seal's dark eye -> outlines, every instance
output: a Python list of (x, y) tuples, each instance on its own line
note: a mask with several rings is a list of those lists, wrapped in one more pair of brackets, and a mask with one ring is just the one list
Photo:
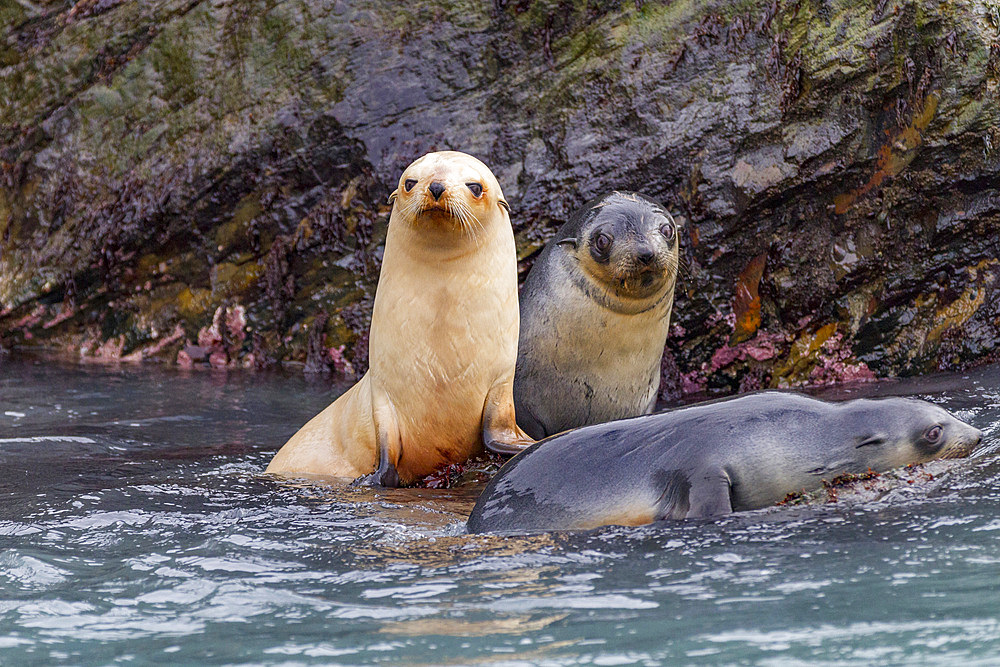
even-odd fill
[(925, 432), (924, 436), (927, 441), (932, 444), (936, 443), (941, 438), (943, 430), (940, 425), (934, 425)]
[(675, 228), (673, 224), (668, 221), (659, 227), (660, 232), (668, 241), (672, 241), (675, 235)]
[(404, 187), (407, 192), (411, 191), (418, 181), (414, 179), (407, 179), (404, 183)]
[(482, 185), (478, 183), (474, 182), (466, 183), (466, 185), (476, 198), (481, 197), (483, 190)]
[(606, 233), (602, 232), (594, 236), (592, 240), (590, 250), (594, 259), (600, 262), (606, 262), (614, 239)]

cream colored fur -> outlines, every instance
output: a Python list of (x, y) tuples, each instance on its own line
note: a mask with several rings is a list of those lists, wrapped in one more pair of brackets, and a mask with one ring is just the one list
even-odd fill
[[(427, 154), (406, 168), (397, 187), (374, 305), (370, 338), (370, 369), (358, 383), (296, 433), (275, 456), (266, 472), (287, 475), (304, 474), (354, 478), (372, 473), (379, 464), (380, 442), (403, 483), (410, 483), (444, 465), (463, 461), (483, 450), (484, 413), (486, 437), (517, 445), (531, 442), (514, 424), (512, 385), (517, 352), (518, 318), (516, 255), (512, 229), (500, 185), (481, 161), (457, 151)], [(435, 181), (445, 186), (445, 191), (436, 202), (427, 187)], [(484, 192), (477, 198), (466, 183), (480, 183)], [(411, 179), (416, 181), (408, 192), (405, 186)]]

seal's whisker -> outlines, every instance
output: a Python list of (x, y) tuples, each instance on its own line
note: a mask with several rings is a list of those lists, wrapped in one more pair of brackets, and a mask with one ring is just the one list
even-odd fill
[(467, 209), (463, 212), (470, 230), (470, 233), (474, 239), (478, 249), (480, 246), (480, 239), (483, 229), (481, 224), (473, 213)]
[(468, 231), (470, 239), (473, 240), (478, 248), (480, 244), (479, 237), (483, 228), (481, 223), (478, 219), (472, 212), (464, 201), (455, 201), (455, 214), (460, 221), (464, 229)]
[(479, 241), (478, 236), (469, 221), (469, 211), (464, 201), (456, 201), (456, 211), (462, 222), (463, 227), (468, 231), (469, 238), (473, 241), (478, 249), (479, 247)]
[(445, 206), (451, 218), (458, 223), (462, 231), (463, 236), (466, 236), (468, 231), (464, 222), (461, 217), (460, 213), (456, 209), (456, 202), (450, 198), (445, 202)]
[(401, 217), (408, 219), (419, 213), (419, 210), (422, 204), (421, 199), (417, 197), (412, 197), (403, 208)]
[(465, 203), (466, 202), (462, 202), (465, 214), (470, 218), (470, 225), (473, 221), (475, 224), (475, 229), (480, 233), (485, 232), (485, 227), (479, 219)]
[(682, 276), (687, 277), (691, 275), (691, 270), (690, 263), (684, 256), (678, 256), (675, 258), (671, 258), (672, 261), (668, 262), (668, 269), (673, 272), (679, 277)]
[(476, 223), (480, 232), (485, 232), (485, 226), (479, 218), (475, 214), (470, 211), (470, 215)]
[(473, 234), (463, 210), (460, 206), (455, 206), (453, 213), (463, 229), (463, 235), (468, 236), (470, 240), (473, 240)]
[(474, 222), (477, 229), (478, 230), (477, 237), (478, 238), (484, 235), (486, 231), (486, 228), (482, 221), (471, 211), (469, 211), (469, 215)]

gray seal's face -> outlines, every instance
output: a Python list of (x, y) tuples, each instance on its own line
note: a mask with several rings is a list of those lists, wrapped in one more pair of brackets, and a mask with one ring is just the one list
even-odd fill
[(576, 239), (569, 240), (581, 268), (594, 282), (602, 286), (608, 293), (622, 300), (642, 300), (658, 297), (673, 286), (678, 269), (678, 226), (670, 214), (657, 203), (638, 194), (614, 192), (591, 207), (581, 225)]
[(886, 469), (943, 458), (962, 458), (970, 455), (981, 440), (982, 434), (979, 430), (959, 420), (938, 406), (917, 399), (892, 398), (888, 399), (855, 401), (851, 410), (858, 423), (865, 425), (855, 443), (856, 452), (861, 459), (875, 469)]

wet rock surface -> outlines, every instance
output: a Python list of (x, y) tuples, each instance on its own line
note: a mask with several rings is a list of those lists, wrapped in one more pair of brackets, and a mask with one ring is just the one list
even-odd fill
[(954, 461), (936, 460), (921, 464), (916, 464), (881, 473), (872, 471), (859, 475), (846, 474), (823, 482), (822, 488), (808, 492), (790, 493), (779, 505), (783, 506), (802, 505), (820, 505), (838, 502), (852, 504), (884, 502), (888, 503), (901, 502), (913, 497), (930, 495), (948, 484), (955, 470), (960, 470), (963, 464)]
[(389, 208), (385, 202), (404, 166), (426, 151), (448, 148), (473, 153), (492, 166), (511, 204), (523, 270), (553, 232), (587, 199), (615, 188), (638, 190), (665, 203), (683, 222), (684, 261), (664, 367), (664, 395), (823, 383), (960, 368), (1000, 358), (1000, 17), (987, 6), (948, 2), (628, 2), (364, 3), (81, 0), (77, 2), (5, 3), (0, 16), (0, 346), (51, 346), (101, 358), (156, 359), (193, 365), (265, 367), (280, 361), (302, 361), (310, 371), (349, 375), (365, 370), (369, 319)]

